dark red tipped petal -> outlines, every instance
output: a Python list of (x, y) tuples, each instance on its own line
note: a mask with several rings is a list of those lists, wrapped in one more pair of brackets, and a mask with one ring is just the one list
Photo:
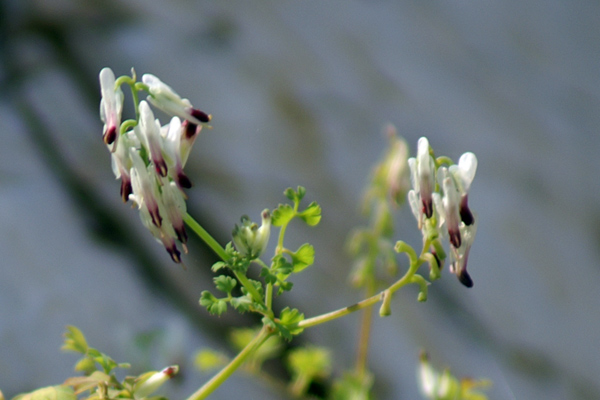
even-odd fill
[(188, 237), (184, 226), (183, 225), (179, 228), (175, 228), (174, 226), (175, 233), (176, 232), (177, 239), (183, 244), (185, 244), (187, 241)]
[(167, 250), (167, 251), (170, 255), (172, 259), (175, 263), (181, 263), (181, 255), (179, 251), (175, 245), (172, 246), (165, 249)]
[(149, 209), (149, 213), (151, 217), (153, 224), (157, 227), (161, 227), (162, 221), (162, 217), (161, 217), (157, 207), (156, 209)]
[(464, 268), (458, 276), (459, 281), (465, 286), (469, 288), (473, 287), (473, 283), (472, 279), (465, 268)]
[(123, 201), (124, 203), (128, 202), (129, 196), (132, 192), (132, 187), (131, 182), (130, 180), (123, 177), (122, 179), (120, 193)]
[(461, 245), (461, 238), (460, 231), (458, 230), (450, 230), (449, 228), (448, 234), (449, 232), (449, 236), (450, 242), (454, 248), (458, 249)]
[(161, 160), (153, 160), (153, 161), (157, 174), (163, 177), (167, 176), (168, 169), (166, 163), (163, 159), (159, 159)]
[(468, 202), (467, 195), (463, 195), (460, 202), (459, 209), (460, 214), (462, 222), (464, 222), (466, 226), (471, 226), (474, 222), (474, 217), (468, 206)]
[(424, 198), (422, 201), (423, 206), (422, 211), (426, 216), (427, 218), (431, 218), (433, 214), (433, 203), (432, 199), (427, 200), (427, 202)]
[(198, 130), (198, 125), (192, 123), (186, 120), (182, 124), (184, 131), (184, 136), (186, 139), (190, 139), (195, 136)]
[(117, 131), (115, 126), (110, 126), (106, 131), (103, 136), (103, 141), (108, 145), (112, 144), (116, 139), (117, 137)]
[(207, 123), (211, 120), (211, 116), (208, 114), (198, 109), (192, 109), (191, 111), (191, 115), (197, 119), (204, 123)]
[(188, 177), (182, 172), (180, 172), (177, 177), (178, 182), (181, 187), (188, 189), (192, 187), (192, 184)]

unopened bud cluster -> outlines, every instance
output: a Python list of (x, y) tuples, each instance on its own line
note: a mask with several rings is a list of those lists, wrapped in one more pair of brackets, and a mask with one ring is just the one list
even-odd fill
[(260, 256), (265, 250), (269, 240), (271, 224), (271, 216), (269, 210), (265, 209), (261, 214), (262, 223), (260, 227), (255, 223), (250, 220), (248, 216), (243, 216), (241, 219), (241, 227), (236, 224), (232, 232), (232, 237), (235, 247), (242, 256), (254, 259)]
[[(99, 76), (102, 98), (100, 108), (100, 115), (104, 124), (103, 139), (111, 153), (113, 170), (117, 179), (121, 179), (121, 195), (124, 202), (131, 200), (139, 209), (142, 222), (165, 247), (174, 262), (181, 263), (181, 254), (175, 241), (180, 242), (185, 252), (187, 239), (183, 218), (186, 213), (185, 194), (182, 189), (191, 187), (191, 183), (183, 170), (194, 142), (202, 128), (202, 124), (210, 122), (211, 116), (193, 107), (187, 99), (181, 97), (154, 75), (144, 73), (141, 83), (136, 81), (135, 72), (132, 77), (124, 76), (117, 79), (110, 68), (103, 68)], [(138, 91), (142, 90), (148, 93), (147, 99), (135, 104), (136, 120), (121, 121), (124, 97), (121, 88), (121, 84), (129, 84), (136, 100)], [(155, 117), (150, 104), (172, 117), (168, 124), (162, 125)]]
[(412, 190), (408, 192), (408, 200), (414, 215), (423, 234), (423, 240), (431, 245), (431, 253), (438, 262), (440, 268), (444, 257), (439, 253), (442, 248), (439, 238), (449, 237), (451, 264), (450, 269), (466, 287), (470, 287), (474, 285), (467, 271), (467, 261), (470, 249), (474, 239), (477, 227), (477, 218), (468, 205), (468, 192), (476, 172), (477, 166), (477, 158), (473, 153), (469, 152), (463, 154), (459, 159), (458, 164), (453, 164), (443, 157), (435, 160), (427, 138), (423, 137), (418, 140), (417, 156), (408, 160), (411, 173)]

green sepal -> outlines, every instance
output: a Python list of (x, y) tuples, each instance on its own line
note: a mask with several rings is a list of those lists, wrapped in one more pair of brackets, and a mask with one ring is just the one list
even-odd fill
[(305, 210), (297, 215), (303, 220), (310, 226), (316, 226), (320, 222), (321, 218), (321, 208), (319, 204), (315, 202), (311, 202)]
[(306, 268), (314, 263), (315, 251), (313, 246), (307, 243), (301, 245), (296, 252), (290, 254), (292, 260), (293, 268), (293, 272), (296, 273), (300, 272)]
[(214, 278), (213, 280), (217, 289), (217, 290), (230, 294), (237, 284), (237, 281), (233, 278), (228, 276), (222, 275)]
[(271, 222), (273, 226), (283, 226), (289, 223), (293, 219), (296, 214), (293, 208), (288, 204), (281, 204), (274, 210), (273, 210), (271, 218)]

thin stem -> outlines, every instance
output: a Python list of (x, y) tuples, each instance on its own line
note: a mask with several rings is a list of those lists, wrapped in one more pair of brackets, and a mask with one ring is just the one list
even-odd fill
[(408, 270), (403, 277), (386, 289), (353, 305), (346, 307), (324, 314), (314, 317), (306, 319), (298, 323), (298, 328), (306, 328), (318, 325), (344, 316), (359, 310), (372, 306), (383, 299), (384, 292), (389, 291), (391, 294), (407, 284), (412, 282), (412, 279), (419, 267), (424, 261), (420, 258), (411, 264)]
[[(356, 361), (356, 371), (358, 375), (362, 377), (366, 371), (367, 365), (369, 345), (369, 341), (371, 330), (371, 325), (373, 310), (373, 308), (369, 307), (363, 312), (360, 324), (360, 330)], [(375, 292), (375, 286), (372, 278), (367, 284), (366, 294), (370, 298)]]
[(187, 212), (183, 218), (184, 222), (210, 247), (223, 261), (228, 261), (229, 257), (225, 250), (205, 229), (192, 217)]
[[(222, 246), (188, 213), (186, 213), (183, 218), (184, 222), (220, 257), (223, 261), (227, 261), (230, 257)], [(246, 276), (235, 271), (234, 272), (235, 276), (248, 292), (250, 293), (254, 300), (260, 303), (264, 303), (263, 298), (255, 287), (251, 284)]]
[(224, 382), (250, 357), (273, 333), (268, 327), (264, 326), (255, 338), (249, 343), (244, 348), (233, 360), (200, 388), (196, 392), (189, 396), (187, 400), (201, 400), (206, 398), (220, 386)]

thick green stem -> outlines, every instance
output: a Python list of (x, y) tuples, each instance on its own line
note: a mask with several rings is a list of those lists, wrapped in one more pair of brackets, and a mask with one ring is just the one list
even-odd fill
[(257, 336), (226, 366), (218, 373), (193, 394), (186, 400), (201, 400), (206, 398), (220, 386), (224, 382), (250, 357), (273, 333), (269, 328), (265, 326), (261, 330)]

